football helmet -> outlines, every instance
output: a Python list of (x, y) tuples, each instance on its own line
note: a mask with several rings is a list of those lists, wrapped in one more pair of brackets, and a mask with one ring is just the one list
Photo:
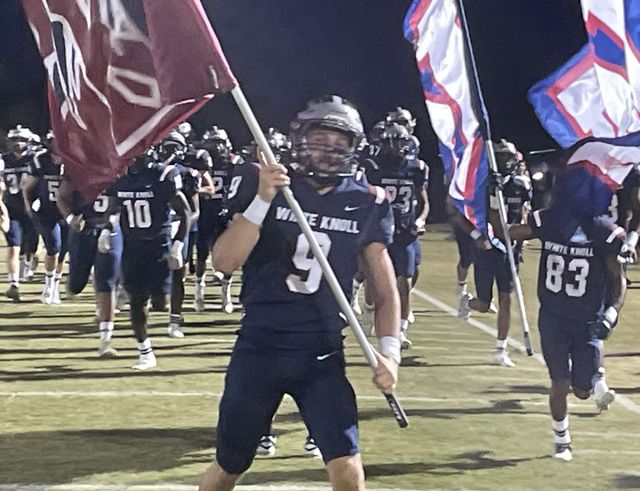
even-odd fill
[(499, 172), (504, 176), (513, 174), (517, 169), (519, 165), (523, 160), (523, 156), (516, 148), (515, 144), (504, 139), (500, 139), (502, 140), (494, 145), (494, 152)]
[(182, 158), (187, 148), (187, 143), (185, 138), (181, 133), (176, 130), (172, 130), (160, 143), (157, 150), (159, 158), (164, 161), (168, 160), (174, 154), (178, 160)]
[(397, 123), (387, 123), (380, 137), (380, 146), (379, 161), (380, 165), (398, 168), (405, 166), (407, 163), (407, 155), (410, 149), (411, 140), (411, 136), (406, 128)]
[(202, 147), (209, 151), (214, 160), (227, 160), (233, 150), (233, 146), (225, 130), (216, 126), (214, 126), (205, 132), (202, 138)]
[(156, 148), (151, 147), (143, 152), (140, 156), (134, 158), (132, 164), (129, 166), (128, 171), (129, 175), (133, 175), (138, 174), (148, 169), (158, 161), (158, 154), (155, 149)]
[(412, 135), (414, 131), (416, 124), (416, 120), (410, 111), (399, 106), (395, 110), (388, 113), (386, 117), (386, 123), (396, 123), (406, 128), (410, 135)]
[[(334, 185), (340, 182), (343, 178), (353, 176), (357, 166), (358, 149), (364, 136), (364, 128), (358, 111), (351, 103), (337, 95), (330, 95), (308, 102), (306, 109), (298, 113), (290, 126), (292, 143), (296, 153), (299, 171), (303, 174), (310, 177), (316, 182), (323, 185)], [(348, 137), (348, 145), (345, 149), (334, 145), (309, 142), (309, 133), (316, 129), (323, 129), (341, 133)]]
[(10, 129), (7, 135), (7, 140), (9, 140), (9, 146), (11, 151), (16, 154), (22, 154), (28, 150), (29, 142), (33, 141), (33, 132), (29, 129), (18, 124), (15, 128)]

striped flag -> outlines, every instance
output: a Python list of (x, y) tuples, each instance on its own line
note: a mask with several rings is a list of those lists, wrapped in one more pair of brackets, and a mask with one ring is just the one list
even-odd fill
[(589, 40), (583, 49), (555, 72), (532, 87), (529, 92), (529, 98), (543, 126), (560, 145), (566, 148), (587, 137), (608, 138), (620, 137), (640, 130), (640, 0), (618, 0), (607, 2), (596, 0), (582, 0), (583, 15)]
[(58, 148), (73, 183), (89, 199), (93, 198), (125, 171), (131, 160), (199, 108), (215, 94), (233, 89), (237, 84), (199, 0), (21, 0), (47, 72), (51, 121)]
[(417, 62), (427, 108), (434, 131), (439, 139), (440, 155), (445, 167), (446, 175), (450, 181), (449, 195), (459, 210), (477, 229), (486, 232), (487, 227), (486, 196), (486, 179), (488, 171), (488, 160), (486, 150), (486, 124), (476, 112), (482, 104), (467, 65), (467, 46), (458, 6), (454, 0), (415, 0), (407, 12), (404, 22), (405, 38), (414, 45)]

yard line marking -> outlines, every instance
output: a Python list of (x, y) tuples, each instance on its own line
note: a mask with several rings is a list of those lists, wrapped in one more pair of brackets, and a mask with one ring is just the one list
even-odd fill
[[(452, 316), (457, 318), (457, 309), (414, 287), (412, 293), (421, 299), (429, 303), (443, 311), (448, 313)], [(615, 402), (619, 404), (626, 409), (640, 415), (640, 405), (624, 395), (616, 394)], [(465, 322), (477, 328), (481, 331), (494, 337), (497, 337), (497, 330), (475, 319), (471, 318)], [(522, 343), (509, 337), (507, 340), (509, 345), (522, 353), (526, 353), (526, 348)], [(536, 352), (532, 357), (543, 365), (546, 365), (542, 355)]]
[[(220, 398), (222, 393), (210, 391), (149, 391), (145, 392), (129, 391), (17, 391), (15, 392), (0, 392), (0, 397), (14, 398), (21, 397), (50, 397), (54, 398), (71, 397), (98, 398), (161, 397), (205, 397)], [(463, 403), (486, 404), (491, 404), (502, 402), (514, 402), (526, 405), (545, 406), (549, 403), (544, 399), (537, 400), (531, 399), (523, 399), (513, 400), (499, 398), (500, 394), (496, 394), (496, 397), (486, 398), (440, 398), (417, 396), (400, 396), (400, 400), (406, 402), (429, 403), (442, 403), (459, 404)], [(358, 395), (359, 400), (380, 400), (382, 395)], [(579, 407), (592, 407), (590, 403), (570, 403), (570, 406)], [(285, 402), (293, 403), (290, 398), (286, 397)]]

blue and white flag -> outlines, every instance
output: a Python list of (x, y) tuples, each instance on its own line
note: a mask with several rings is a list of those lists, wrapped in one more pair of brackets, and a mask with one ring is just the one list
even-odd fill
[(486, 179), (488, 171), (488, 160), (486, 150), (485, 124), (475, 109), (482, 105), (467, 66), (467, 47), (459, 10), (455, 0), (415, 0), (407, 12), (404, 22), (404, 35), (414, 46), (427, 108), (433, 129), (439, 140), (440, 152), (450, 184), (449, 194), (459, 210), (477, 229), (486, 232), (487, 226)]

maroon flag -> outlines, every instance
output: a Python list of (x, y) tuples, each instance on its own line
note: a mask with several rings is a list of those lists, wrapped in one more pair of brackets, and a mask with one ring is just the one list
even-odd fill
[(198, 109), (217, 93), (232, 90), (237, 84), (199, 0), (21, 0), (31, 27), (48, 75), (51, 122), (66, 169), (75, 185), (89, 199), (101, 192), (125, 170), (133, 158)]

